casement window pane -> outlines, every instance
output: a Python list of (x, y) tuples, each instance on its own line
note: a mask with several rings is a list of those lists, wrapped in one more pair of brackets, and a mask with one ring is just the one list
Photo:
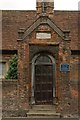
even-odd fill
[(0, 76), (2, 76), (2, 63), (0, 63)]
[(3, 78), (5, 76), (6, 72), (6, 62), (2, 62), (1, 64), (0, 62), (0, 78)]

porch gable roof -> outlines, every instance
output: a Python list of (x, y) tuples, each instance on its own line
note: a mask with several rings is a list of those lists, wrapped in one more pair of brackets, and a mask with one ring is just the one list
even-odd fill
[(53, 21), (47, 16), (39, 16), (29, 28), (25, 30), (23, 36), (22, 35), (22, 40), (24, 40), (27, 36), (31, 34), (31, 32), (33, 32), (39, 25), (43, 24), (47, 24), (60, 36), (64, 41), (65, 37), (65, 32), (70, 32), (68, 31), (63, 31), (53, 22), (55, 21)]

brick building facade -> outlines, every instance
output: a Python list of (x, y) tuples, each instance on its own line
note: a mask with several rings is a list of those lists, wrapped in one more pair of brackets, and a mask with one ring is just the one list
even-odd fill
[[(6, 72), (8, 69), (8, 64), (10, 57), (14, 55), (15, 54), (17, 54), (18, 58), (18, 80), (2, 80), (2, 101), (3, 99), (2, 105), (3, 117), (8, 117), (13, 116), (17, 117), (22, 116), (22, 117), (26, 116), (27, 111), (33, 106), (36, 105), (51, 105), (55, 106), (56, 113), (60, 113), (60, 116), (65, 117), (78, 117), (79, 115), (79, 91), (78, 87), (79, 79), (79, 65), (80, 53), (79, 44), (80, 46), (79, 39), (79, 12), (77, 11), (58, 11), (54, 10), (54, 4), (53, 0), (48, 1), (44, 2), (37, 0), (36, 3), (36, 11), (15, 11), (17, 10), (9, 11), (11, 10), (2, 11), (2, 50), (0, 50), (2, 54), (2, 59), (0, 60), (0, 64), (4, 64), (5, 70)], [(4, 78), (4, 73), (3, 76)]]

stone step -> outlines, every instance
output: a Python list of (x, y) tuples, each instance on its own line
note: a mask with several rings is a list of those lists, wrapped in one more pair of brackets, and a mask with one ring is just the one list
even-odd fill
[(60, 118), (60, 113), (56, 113), (55, 108), (54, 106), (50, 105), (34, 105), (32, 108), (32, 110), (31, 108), (27, 114), (27, 117), (30, 118)]
[(55, 106), (51, 105), (35, 105), (31, 108), (34, 110), (45, 110), (43, 111), (48, 110), (55, 110)]
[(27, 117), (30, 118), (60, 118), (60, 113), (55, 113), (50, 111), (49, 113), (49, 111), (45, 112), (40, 112), (36, 111), (38, 112), (31, 112), (27, 113)]
[[(56, 120), (55, 118), (42, 118), (44, 117), (40, 118), (36, 118), (38, 117), (34, 118), (33, 116), (33, 118), (21, 117), (7, 117), (0, 119), (1, 120)], [(72, 118), (68, 119), (71, 120), (72, 120)], [(57, 120), (60, 120), (58, 118)], [(61, 120), (62, 120), (62, 119), (61, 118)]]
[(36, 110), (34, 109), (29, 110), (32, 112), (32, 111), (39, 112), (51, 112), (49, 111), (54, 112), (56, 111), (53, 109), (43, 109), (45, 110), (41, 109)]
[[(42, 119), (46, 120), (45, 119), (50, 120), (51, 117), (51, 120), (55, 119), (53, 120), (57, 119), (61, 119), (60, 118), (59, 116), (29, 116), (26, 118), (32, 120), (30, 119), (34, 120), (32, 119), (36, 120), (34, 119), (39, 120), (37, 119), (42, 120), (40, 119), (44, 120)], [(47, 119), (47, 118), (48, 118), (49, 119)]]

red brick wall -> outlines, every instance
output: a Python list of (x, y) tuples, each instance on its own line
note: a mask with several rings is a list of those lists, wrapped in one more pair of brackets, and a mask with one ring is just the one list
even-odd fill
[(14, 112), (18, 110), (18, 98), (17, 85), (17, 81), (15, 80), (3, 80), (2, 83), (2, 114), (4, 117), (7, 116), (14, 115)]
[(26, 107), (27, 105), (27, 100), (25, 103), (25, 99), (21, 99), (19, 95), (19, 91), (20, 93), (19, 88), (18, 80), (3, 80), (2, 83), (2, 114), (3, 118), (6, 117), (26, 117), (26, 112), (27, 114), (28, 107)]
[[(36, 45), (36, 44), (42, 46), (46, 46), (50, 43), (49, 42), (48, 40), (44, 41), (36, 40), (35, 35), (35, 31), (30, 34), (24, 41), (19, 41), (17, 44), (18, 32), (19, 28), (23, 28), (27, 29), (35, 20), (37, 17), (36, 11), (3, 11), (3, 24), (2, 30), (3, 30), (2, 36), (3, 35), (2, 39), (3, 45), (3, 49), (18, 49), (18, 54), (19, 58), (18, 65), (18, 76), (19, 76), (18, 80), (18, 84), (15, 88), (15, 85), (14, 86), (15, 91), (14, 92), (16, 93), (18, 92), (19, 98), (17, 103), (20, 110), (24, 110), (29, 108), (29, 102), (30, 104), (29, 98), (31, 93), (30, 92), (30, 82), (31, 82), (29, 65), (30, 65), (31, 56), (32, 54), (32, 57), (38, 52), (40, 51), (36, 50), (35, 54), (34, 51), (29, 51), (31, 50), (30, 46), (31, 44)], [(76, 91), (77, 90), (78, 92), (77, 85), (78, 84), (75, 84), (71, 81), (69, 80), (73, 79), (73, 77), (72, 75), (74, 71), (73, 72), (71, 67), (71, 72), (67, 73), (61, 73), (60, 75), (60, 68), (59, 63), (65, 63), (65, 62), (70, 64), (72, 60), (72, 57), (70, 61), (70, 53), (61, 53), (60, 52), (61, 56), (58, 56), (58, 52), (57, 54), (56, 62), (57, 66), (57, 79), (56, 83), (57, 89), (56, 91), (59, 99), (57, 109), (58, 113), (59, 112), (64, 116), (70, 116), (70, 114), (75, 115), (75, 117), (78, 112), (77, 109), (78, 105), (77, 103), (78, 97)], [(54, 21), (56, 25), (60, 27), (60, 29), (65, 30), (70, 30), (70, 37), (71, 41), (70, 43), (66, 43), (66, 48), (71, 47), (71, 49), (78, 49), (78, 12), (62, 11), (54, 11), (54, 14), (50, 16), (53, 21)], [(13, 94), (12, 83), (4, 82), (3, 83), (3, 106), (6, 110), (6, 107), (9, 103), (10, 105), (9, 101), (12, 101), (14, 96), (14, 100), (16, 98)], [(50, 29), (53, 33), (52, 40), (51, 38), (50, 42), (53, 43), (55, 39), (55, 41), (61, 40), (55, 32)], [(13, 109), (15, 109), (16, 105), (14, 102), (14, 106), (11, 102)], [(8, 101), (5, 105), (4, 99), (7, 98)], [(62, 47), (60, 48), (64, 48), (63, 47), (64, 42), (61, 42)], [(7, 87), (7, 83), (10, 84), (10, 88)], [(6, 93), (5, 89), (8, 89), (8, 92)], [(76, 75), (74, 75), (75, 77), (75, 79), (77, 79)], [(17, 91), (16, 87), (18, 87), (18, 89)], [(10, 89), (12, 89), (11, 93), (10, 90)], [(10, 93), (9, 95), (8, 97), (8, 93)], [(62, 52), (64, 50), (60, 51)], [(5, 85), (6, 83), (6, 87)], [(75, 102), (74, 100), (75, 98)], [(73, 106), (74, 104), (74, 108)]]
[(35, 16), (36, 16), (35, 11), (29, 11), (31, 12), (27, 11), (17, 11), (13, 10), (15, 11), (2, 11), (2, 47), (3, 49), (7, 49), (12, 50), (10, 49), (14, 50), (12, 49), (17, 49), (17, 44), (18, 34), (18, 30), (21, 28), (25, 28), (26, 29), (31, 25), (34, 20)]
[[(20, 28), (24, 28), (27, 29), (33, 22), (37, 17), (36, 11), (17, 11), (13, 10), (15, 11), (2, 11), (2, 41), (3, 49), (17, 49), (17, 45), (18, 31)], [(66, 29), (70, 30), (71, 47), (73, 49), (77, 49), (78, 43), (78, 13), (80, 12), (74, 11), (54, 11), (53, 16), (52, 14), (51, 18), (55, 23), (56, 24), (61, 28), (59, 29), (66, 30), (68, 30)]]

